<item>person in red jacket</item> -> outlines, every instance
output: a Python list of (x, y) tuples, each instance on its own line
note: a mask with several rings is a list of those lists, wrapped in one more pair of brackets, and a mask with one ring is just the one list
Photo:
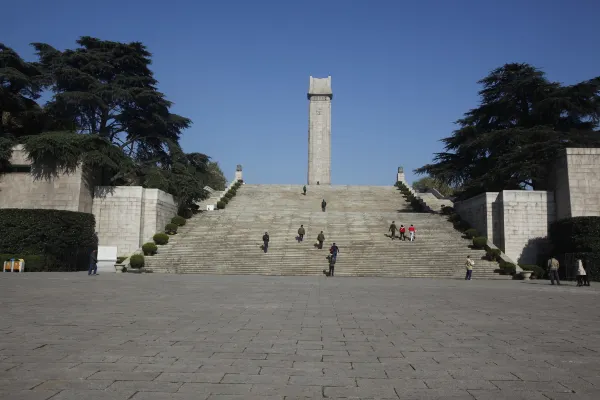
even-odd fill
[(408, 230), (409, 230), (409, 233), (410, 241), (414, 241), (415, 239), (415, 231), (416, 233), (415, 227), (411, 224)]
[(399, 229), (400, 235), (400, 240), (406, 241), (406, 229), (402, 224)]

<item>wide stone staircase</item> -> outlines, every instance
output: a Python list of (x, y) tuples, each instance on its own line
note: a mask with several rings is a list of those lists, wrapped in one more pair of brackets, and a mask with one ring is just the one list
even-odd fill
[[(340, 248), (335, 270), (336, 276), (456, 277), (463, 277), (465, 257), (469, 254), (475, 261), (473, 279), (499, 277), (494, 271), (498, 265), (481, 259), (485, 252), (469, 249), (470, 241), (463, 238), (442, 216), (429, 213), (414, 213), (396, 187), (366, 186), (309, 186), (307, 195), (302, 195), (302, 185), (243, 185), (224, 210), (203, 212), (191, 218), (176, 236), (171, 236), (169, 244), (160, 247), (157, 255), (146, 258), (146, 268), (154, 272), (175, 273), (295, 275), (318, 275), (328, 268), (328, 249), (334, 241)], [(392, 220), (397, 226), (415, 224), (417, 233), (415, 242), (391, 240), (387, 232)], [(326, 237), (323, 250), (315, 249), (316, 237), (321, 230)], [(266, 231), (270, 234), (268, 254), (261, 251), (262, 237)], [(296, 242), (297, 231), (301, 224), (306, 228), (306, 235), (302, 243)], [(327, 200), (327, 212), (321, 212), (321, 199)]]

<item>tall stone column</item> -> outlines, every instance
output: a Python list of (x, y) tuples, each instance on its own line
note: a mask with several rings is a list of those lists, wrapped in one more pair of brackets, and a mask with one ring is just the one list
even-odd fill
[(320, 184), (331, 185), (331, 101), (333, 97), (331, 86), (331, 76), (324, 78), (314, 78), (310, 76), (309, 90), (307, 95), (309, 102), (308, 155), (308, 184), (312, 185)]

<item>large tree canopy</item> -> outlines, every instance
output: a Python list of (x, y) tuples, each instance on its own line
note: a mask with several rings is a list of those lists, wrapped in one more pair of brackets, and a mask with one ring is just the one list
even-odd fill
[(478, 82), (484, 87), (479, 93), (481, 97), (481, 105), (465, 114), (463, 118), (457, 121), (459, 128), (449, 137), (442, 139), (446, 151), (436, 154), (433, 162), (414, 171), (420, 174), (426, 174), (451, 186), (462, 187), (460, 196), (464, 198), (486, 191), (531, 188), (539, 190), (548, 190), (551, 180), (552, 166), (561, 149), (568, 147), (587, 147), (600, 145), (600, 135), (596, 130), (600, 116), (600, 77), (569, 86), (549, 81), (541, 71), (527, 64), (506, 64)]
[[(80, 37), (77, 48), (60, 51), (47, 44), (33, 43), (40, 62), (27, 64), (14, 52), (0, 44), (0, 108), (3, 118), (0, 127), (0, 166), (10, 158), (10, 148), (15, 143), (23, 143), (30, 157), (34, 174), (40, 178), (49, 178), (63, 172), (71, 172), (83, 164), (98, 185), (140, 185), (162, 189), (174, 195), (183, 207), (208, 196), (202, 188), (211, 182), (219, 182), (224, 178), (220, 169), (211, 166), (210, 157), (200, 153), (184, 154), (179, 145), (179, 139), (183, 130), (192, 125), (190, 120), (170, 112), (171, 104), (157, 88), (157, 83), (150, 68), (151, 55), (140, 42), (124, 43), (105, 41), (90, 37)], [(35, 101), (44, 88), (52, 93), (50, 101), (41, 108)]]
[(0, 172), (6, 169), (12, 152), (12, 147), (16, 142), (16, 138), (24, 135), (38, 133), (41, 128), (42, 120), (42, 110), (36, 102), (40, 95), (42, 88), (44, 76), (41, 70), (36, 64), (26, 62), (12, 49), (0, 43)]

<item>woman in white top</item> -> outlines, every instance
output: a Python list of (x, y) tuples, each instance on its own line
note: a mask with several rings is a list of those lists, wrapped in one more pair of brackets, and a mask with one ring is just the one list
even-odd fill
[(577, 259), (576, 263), (577, 267), (577, 286), (590, 286), (588, 278), (581, 259)]

